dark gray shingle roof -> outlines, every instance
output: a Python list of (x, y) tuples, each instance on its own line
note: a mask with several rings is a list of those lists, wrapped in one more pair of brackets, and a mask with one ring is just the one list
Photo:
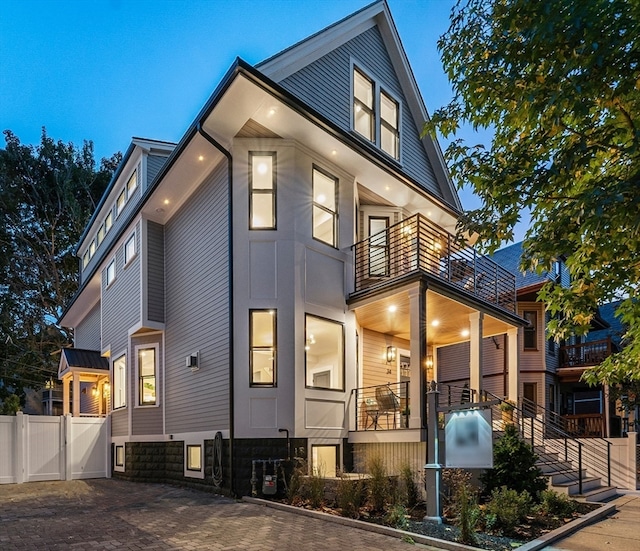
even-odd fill
[(512, 273), (516, 275), (516, 289), (522, 289), (538, 283), (544, 283), (549, 279), (546, 272), (540, 275), (533, 272), (522, 273), (519, 267), (523, 251), (523, 242), (519, 242), (498, 250), (491, 256), (492, 260)]
[(64, 355), (69, 367), (82, 367), (96, 369), (109, 370), (109, 363), (107, 358), (102, 357), (98, 351), (73, 348), (62, 348), (62, 354)]

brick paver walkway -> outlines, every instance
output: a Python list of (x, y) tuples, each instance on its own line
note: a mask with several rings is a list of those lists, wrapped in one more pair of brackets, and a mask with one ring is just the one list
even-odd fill
[(89, 480), (61, 482), (39, 482), (14, 485), (0, 485), (0, 547), (2, 551), (37, 550), (201, 550), (290, 550), (301, 551), (307, 549), (345, 551), (360, 549), (388, 551), (427, 548), (419, 545), (412, 545), (391, 537), (242, 502), (238, 502), (206, 493), (159, 484), (130, 483), (116, 480)]

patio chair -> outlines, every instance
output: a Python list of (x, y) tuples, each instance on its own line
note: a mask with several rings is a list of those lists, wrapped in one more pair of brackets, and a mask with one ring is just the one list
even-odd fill
[(388, 385), (377, 387), (375, 393), (378, 406), (378, 422), (381, 415), (385, 415), (388, 429), (389, 427), (389, 414), (391, 414), (393, 419), (393, 428), (396, 429), (396, 414), (399, 410), (400, 405), (398, 396), (394, 393)]

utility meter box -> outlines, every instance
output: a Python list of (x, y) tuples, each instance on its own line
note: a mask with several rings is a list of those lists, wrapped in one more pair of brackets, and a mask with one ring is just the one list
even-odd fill
[(277, 491), (277, 476), (275, 475), (264, 474), (263, 478), (262, 495), (275, 495)]

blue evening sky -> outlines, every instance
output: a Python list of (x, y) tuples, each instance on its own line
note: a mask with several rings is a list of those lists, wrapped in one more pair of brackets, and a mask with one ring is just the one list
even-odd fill
[[(0, 130), (10, 129), (26, 144), (39, 144), (41, 127), (45, 126), (50, 137), (79, 145), (86, 139), (94, 141), (96, 160), (127, 149), (132, 136), (178, 141), (236, 57), (255, 64), (369, 4), (367, 0), (3, 0), (0, 15)], [(451, 97), (451, 88), (443, 71), (436, 45), (437, 39), (448, 28), (450, 11), (455, 0), (387, 0), (428, 111), (444, 105)], [(465, 208), (473, 208), (478, 202), (469, 192), (462, 192), (461, 197)]]

